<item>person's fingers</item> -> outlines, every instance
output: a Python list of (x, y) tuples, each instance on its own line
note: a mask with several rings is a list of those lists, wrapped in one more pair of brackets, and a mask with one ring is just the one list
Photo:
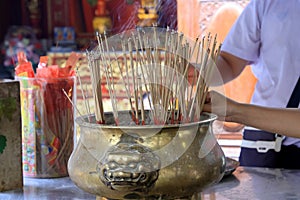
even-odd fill
[(210, 92), (208, 92), (205, 99), (205, 104), (203, 106), (203, 111), (206, 112), (211, 112), (211, 96)]
[(203, 107), (203, 111), (206, 112), (211, 112), (211, 104), (204, 104)]
[(206, 96), (205, 101), (206, 104), (211, 102), (211, 96), (209, 91)]

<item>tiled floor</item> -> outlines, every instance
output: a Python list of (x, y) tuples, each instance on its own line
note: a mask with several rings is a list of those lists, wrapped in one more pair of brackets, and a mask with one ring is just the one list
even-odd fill
[(240, 148), (241, 147), (230, 147), (222, 146), (221, 144), (222, 150), (223, 150), (226, 157), (229, 157), (236, 160), (239, 160)]
[(218, 121), (215, 121), (213, 125), (213, 130), (215, 134), (219, 144), (222, 148), (225, 154), (225, 156), (238, 160), (239, 158), (241, 142), (242, 142), (242, 130), (241, 130), (237, 132), (231, 132), (225, 131), (223, 127), (222, 122)]

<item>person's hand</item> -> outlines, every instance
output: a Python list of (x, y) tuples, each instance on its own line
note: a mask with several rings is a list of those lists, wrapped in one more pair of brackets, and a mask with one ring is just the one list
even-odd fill
[(220, 120), (232, 122), (231, 117), (234, 113), (235, 109), (237, 109), (238, 103), (234, 101), (215, 91), (210, 91), (207, 95), (205, 103), (203, 109), (204, 112), (210, 112), (215, 114), (218, 115), (218, 119)]

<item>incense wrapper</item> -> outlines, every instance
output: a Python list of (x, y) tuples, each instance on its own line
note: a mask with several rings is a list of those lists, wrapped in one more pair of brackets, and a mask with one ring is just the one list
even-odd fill
[[(26, 177), (47, 178), (68, 176), (67, 165), (69, 157), (73, 149), (74, 143), (74, 134), (75, 134), (74, 119), (75, 111), (71, 103), (75, 104), (76, 96), (76, 79), (74, 75), (70, 77), (58, 78), (39, 78), (17, 77), (20, 82), (21, 114), (22, 116), (22, 131), (23, 175)], [(69, 101), (68, 96), (72, 101), (72, 103)], [(65, 95), (64, 91), (67, 93), (68, 97)]]

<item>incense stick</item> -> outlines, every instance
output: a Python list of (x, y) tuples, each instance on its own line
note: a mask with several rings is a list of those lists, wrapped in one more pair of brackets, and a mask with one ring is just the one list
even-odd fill
[[(220, 47), (216, 48), (217, 40), (217, 36), (213, 37), (209, 34), (200, 41), (198, 36), (192, 46), (184, 37), (184, 34), (167, 28), (166, 32), (161, 32), (156, 26), (149, 29), (140, 29), (128, 35), (124, 34), (119, 37), (121, 53), (118, 58), (115, 48), (110, 46), (110, 40), (105, 33), (103, 41), (101, 35), (97, 35), (98, 47), (87, 54), (92, 75), (92, 82), (94, 97), (96, 104), (96, 119), (100, 116), (100, 120), (104, 120), (103, 110), (100, 109), (103, 105), (101, 92), (97, 94), (101, 81), (100, 65), (103, 70), (106, 78), (106, 83), (113, 110), (113, 115), (117, 125), (119, 124), (118, 120), (118, 107), (116, 85), (113, 67), (115, 65), (120, 73), (120, 78), (133, 116), (132, 118), (136, 125), (143, 125), (145, 122), (145, 112), (143, 96), (147, 93), (147, 99), (149, 103), (151, 116), (154, 124), (167, 124), (186, 123), (199, 120), (205, 98), (209, 88), (207, 84), (212, 74), (213, 62), (215, 62), (220, 51)], [(194, 63), (190, 62), (195, 58)]]
[(78, 109), (74, 104), (73, 102), (68, 95), (64, 89), (62, 89), (62, 90), (64, 94), (67, 98), (73, 107), (74, 108), (75, 108), (77, 112), (78, 112), (80, 116), (83, 116)]
[[(89, 110), (90, 112), (90, 110), (87, 103), (88, 101), (86, 99), (86, 95), (85, 97), (84, 91), (82, 85), (81, 78), (78, 68), (76, 68), (76, 72), (78, 79), (80, 87), (81, 92), (83, 97), (83, 99), (85, 106), (86, 111), (89, 116), (90, 114)], [(90, 118), (88, 118), (89, 123), (90, 122)]]

